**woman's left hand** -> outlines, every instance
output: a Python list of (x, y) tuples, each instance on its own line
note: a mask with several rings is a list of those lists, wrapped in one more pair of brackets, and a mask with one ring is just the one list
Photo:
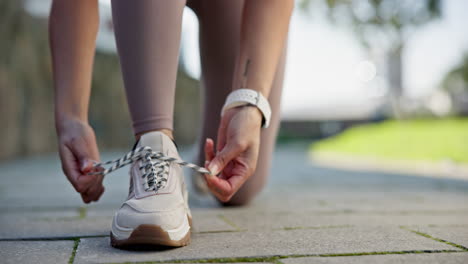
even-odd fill
[(227, 110), (222, 117), (218, 131), (217, 140), (217, 152), (214, 151), (214, 143), (212, 139), (207, 139), (205, 145), (205, 165), (212, 173), (213, 175), (205, 174), (205, 178), (208, 186), (211, 191), (220, 201), (225, 202), (229, 201), (245, 182), (255, 171), (257, 163), (259, 150), (262, 115), (256, 106), (242, 106)]

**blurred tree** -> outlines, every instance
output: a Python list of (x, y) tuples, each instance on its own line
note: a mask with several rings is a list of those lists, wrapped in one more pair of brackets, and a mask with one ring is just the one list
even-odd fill
[(468, 115), (468, 52), (464, 57), (460, 64), (457, 66), (447, 74), (442, 83), (443, 88), (450, 94), (452, 100), (454, 105), (454, 109), (455, 113), (463, 115)]
[(392, 95), (398, 99), (404, 94), (402, 79), (402, 53), (406, 42), (415, 28), (432, 20), (440, 16), (441, 12), (441, 0), (327, 0), (300, 0), (299, 4), (302, 10), (309, 12), (314, 8), (325, 8), (328, 18), (335, 23), (351, 27), (356, 34), (363, 45), (370, 50), (379, 50), (386, 55), (387, 70), (388, 80)]
[(468, 54), (465, 54), (465, 55), (461, 63), (447, 74), (443, 81), (443, 85), (445, 89), (450, 90), (456, 89), (457, 90), (462, 90), (468, 93)]

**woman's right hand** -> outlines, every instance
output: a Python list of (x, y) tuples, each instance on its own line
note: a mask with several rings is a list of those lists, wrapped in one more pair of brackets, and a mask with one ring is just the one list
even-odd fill
[(85, 203), (89, 203), (93, 201), (98, 201), (104, 191), (103, 183), (103, 175), (88, 175), (88, 173), (100, 170), (93, 168), (94, 162), (99, 161), (99, 153), (94, 132), (90, 125), (85, 122), (77, 120), (67, 120), (58, 124), (57, 129), (59, 140), (59, 152), (63, 171), (77, 192), (81, 195), (82, 199)]

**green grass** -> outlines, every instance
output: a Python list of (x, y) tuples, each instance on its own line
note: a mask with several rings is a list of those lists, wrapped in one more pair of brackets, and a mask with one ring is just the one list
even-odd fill
[(393, 120), (353, 127), (333, 137), (316, 142), (311, 147), (312, 153), (334, 153), (399, 160), (439, 161), (446, 160), (450, 160), (461, 163), (468, 163), (468, 118), (453, 118), (451, 119), (437, 119), (397, 121)]

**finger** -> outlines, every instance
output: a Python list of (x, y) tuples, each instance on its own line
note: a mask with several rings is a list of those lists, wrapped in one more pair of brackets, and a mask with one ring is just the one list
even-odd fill
[(81, 193), (81, 197), (83, 201), (83, 202), (87, 204), (91, 202), (91, 199), (89, 194), (85, 193)]
[(220, 173), (228, 164), (231, 160), (235, 158), (242, 152), (242, 148), (232, 145), (226, 145), (221, 151), (216, 154), (216, 155), (209, 164), (208, 166), (208, 170), (214, 175), (216, 175)]
[[(77, 182), (88, 186), (86, 192), (90, 193), (94, 193), (95, 191), (96, 186), (102, 186), (103, 178), (104, 176), (101, 174), (80, 174), (77, 180)], [(97, 172), (101, 170), (101, 168), (94, 168), (93, 166), (93, 168), (88, 171), (91, 172)]]
[(213, 194), (221, 201), (225, 202), (229, 201), (232, 196), (238, 191), (245, 181), (247, 179), (244, 177), (239, 175), (235, 175), (225, 179), (217, 177), (206, 177), (207, 185)]
[(98, 194), (94, 200), (92, 200), (97, 202), (105, 191), (105, 187), (103, 186), (101, 186), (101, 188)]
[(227, 126), (225, 120), (224, 122), (222, 117), (218, 130), (217, 135), (217, 137), (216, 148), (218, 152), (222, 150), (225, 147), (226, 143)]
[(89, 189), (88, 193), (87, 193), (91, 201), (98, 201), (100, 197), (104, 191), (104, 186), (103, 188), (102, 184), (97, 184), (95, 185)]
[(75, 156), (79, 163), (79, 167), (81, 172), (85, 174), (89, 172), (92, 168), (94, 166), (94, 162), (99, 160), (99, 156), (96, 143), (94, 138), (88, 139), (81, 138), (77, 138), (67, 145), (67, 146)]
[(207, 175), (205, 175), (207, 186), (214, 196), (216, 196), (219, 200), (223, 201), (227, 200), (232, 193), (232, 192), (231, 188), (229, 184), (226, 180), (218, 178), (219, 177), (211, 177)]
[(82, 160), (80, 171), (84, 174), (88, 174), (92, 172), (97, 172), (99, 171), (97, 167), (94, 167), (95, 164), (98, 163), (96, 160), (86, 159), (83, 162)]
[(104, 188), (102, 184), (103, 179), (104, 175), (86, 175), (86, 177), (91, 177), (93, 178), (93, 182), (86, 192), (82, 193), (82, 197), (84, 202), (87, 203), (99, 200), (100, 197), (104, 191)]
[(215, 157), (214, 146), (214, 142), (211, 138), (207, 138), (205, 142), (205, 149), (204, 147), (205, 153), (205, 165), (210, 162)]
[(73, 154), (67, 146), (64, 146), (59, 148), (62, 163), (62, 167), (64, 172), (74, 188), (77, 192), (82, 193), (88, 189), (92, 182), (92, 178), (86, 178), (80, 179), (81, 172), (80, 171), (77, 158)]

